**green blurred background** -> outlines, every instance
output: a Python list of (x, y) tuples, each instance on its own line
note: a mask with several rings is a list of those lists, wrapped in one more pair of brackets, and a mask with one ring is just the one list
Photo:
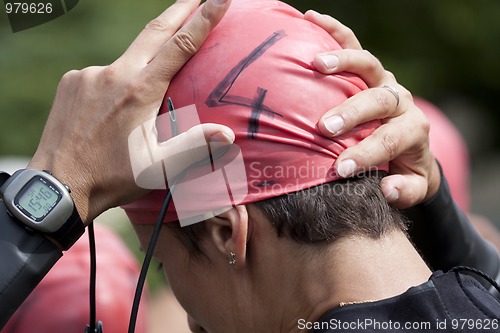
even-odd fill
[[(326, 0), (294, 1), (285, 1), (304, 11), (311, 8), (334, 16), (353, 29), (364, 46), (379, 58), (385, 66), (395, 74), (399, 81), (415, 94), (430, 100), (442, 108), (462, 131), (471, 151), (473, 201), (474, 210), (482, 213), (494, 220), (500, 217), (497, 204), (500, 185), (498, 170), (500, 166), (500, 133), (497, 129), (500, 122), (500, 114), (497, 110), (500, 82), (496, 77), (500, 72), (500, 1), (494, 0), (383, 0)], [(12, 33), (5, 12), (0, 14), (0, 156), (18, 155), (31, 156), (35, 150), (59, 80), (66, 71), (93, 65), (107, 65), (122, 53), (146, 23), (169, 5), (172, 1), (134, 0), (80, 0), (79, 4), (66, 15), (48, 23), (22, 32)]]

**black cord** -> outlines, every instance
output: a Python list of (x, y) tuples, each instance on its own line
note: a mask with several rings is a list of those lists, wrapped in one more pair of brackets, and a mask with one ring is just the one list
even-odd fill
[(134, 333), (138, 314), (139, 305), (145, 282), (147, 273), (151, 262), (156, 244), (159, 237), (163, 222), (172, 198), (172, 193), (174, 190), (177, 182), (178, 181), (174, 180), (168, 190), (166, 196), (164, 200), (148, 246), (141, 270), (134, 298), (130, 319), (128, 333)]
[(93, 223), (90, 223), (88, 233), (90, 250), (90, 260), (91, 272), (93, 272), (90, 277), (90, 328), (91, 332), (95, 332), (96, 314), (96, 297), (95, 299), (96, 293), (96, 252), (95, 239), (94, 228)]
[[(209, 163), (225, 154), (230, 149), (229, 145), (228, 147), (221, 149), (212, 157), (212, 150), (208, 157), (191, 165), (175, 177), (169, 186), (154, 228), (143, 263), (137, 285), (134, 297), (129, 324), (128, 333), (134, 333), (137, 320), (139, 305), (147, 274), (160, 233), (168, 208), (172, 198), (172, 195), (178, 182), (185, 177), (188, 170), (204, 164)], [(170, 97), (167, 98), (167, 105), (171, 123), (172, 137), (178, 136), (177, 120), (174, 106)], [(166, 179), (165, 167), (163, 164), (163, 171)]]
[(449, 271), (457, 272), (464, 271), (468, 271), (476, 274), (484, 278), (485, 279), (500, 293), (500, 285), (491, 277), (487, 274), (477, 269), (471, 267), (465, 266), (457, 266), (453, 268)]
[[(183, 178), (188, 170), (211, 161), (210, 156), (198, 162), (193, 164), (175, 177), (169, 186), (155, 225), (145, 256), (138, 281), (134, 297), (131, 313), (129, 324), (128, 333), (134, 333), (135, 331), (136, 324), (141, 296), (143, 291), (147, 274), (159, 236), (165, 216), (172, 198), (172, 195), (178, 182)], [(218, 158), (227, 152), (228, 149), (223, 149), (217, 153), (215, 158)]]
[(102, 333), (102, 322), (97, 323), (97, 329), (96, 326), (96, 253), (95, 238), (94, 227), (93, 222), (88, 225), (88, 233), (90, 253), (90, 288), (89, 292), (90, 310), (90, 321), (86, 328), (85, 333)]
[[(143, 290), (147, 274), (152, 258), (154, 251), (168, 207), (172, 198), (172, 194), (178, 181), (183, 175), (178, 175), (172, 182), (171, 186), (167, 186), (168, 190), (164, 200), (148, 246), (148, 248), (143, 262), (134, 297), (129, 324), (128, 333), (134, 333), (137, 319), (140, 300)], [(167, 102), (168, 111), (170, 118), (172, 134), (172, 138), (178, 135), (178, 131), (176, 119), (175, 109), (172, 101), (170, 97), (168, 97)], [(165, 166), (163, 164), (163, 172), (166, 180)]]

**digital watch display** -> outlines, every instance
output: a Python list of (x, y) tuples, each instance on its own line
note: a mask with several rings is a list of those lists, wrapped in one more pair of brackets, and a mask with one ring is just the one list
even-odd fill
[(70, 194), (69, 188), (60, 182), (48, 172), (39, 170), (28, 169), (24, 169), (15, 172), (12, 176), (8, 178), (0, 188), (0, 194), (10, 214), (26, 226), (34, 230), (42, 232), (58, 241), (64, 249), (68, 248), (84, 233), (84, 226), (77, 211)]
[(62, 199), (62, 194), (53, 183), (40, 176), (35, 176), (24, 186), (14, 200), (15, 206), (28, 217), (37, 222), (42, 221)]

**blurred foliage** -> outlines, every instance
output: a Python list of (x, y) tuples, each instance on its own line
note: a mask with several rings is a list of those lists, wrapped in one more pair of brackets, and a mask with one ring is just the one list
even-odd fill
[(77, 6), (67, 14), (43, 25), (17, 33), (12, 33), (5, 12), (0, 14), (0, 155), (32, 155), (36, 148), (52, 103), (59, 80), (64, 73), (72, 69), (80, 69), (88, 66), (109, 64), (121, 55), (147, 22), (154, 18), (173, 2), (166, 1), (109, 0), (105, 1), (91, 0), (81, 0)]
[[(482, 123), (493, 135), (489, 147), (484, 147), (483, 153), (487, 153), (488, 149), (500, 149), (500, 131), (496, 130), (500, 122), (500, 114), (497, 110), (497, 99), (500, 94), (500, 81), (496, 78), (500, 73), (500, 5), (499, 0), (386, 0), (382, 1), (366, 0), (287, 0), (286, 2), (303, 11), (312, 8), (335, 17), (353, 29), (364, 47), (377, 56), (387, 68), (393, 72), (401, 83), (416, 95), (424, 97), (446, 109), (446, 100), (467, 101), (466, 111), (471, 104), (476, 118), (486, 119)], [(67, 71), (94, 65), (107, 65), (120, 56), (146, 23), (170, 5), (171, 1), (107, 0), (80, 0), (79, 4), (67, 14), (46, 24), (19, 33), (12, 33), (5, 13), (0, 13), (0, 156), (11, 155), (32, 155), (36, 148), (60, 78)], [(154, 287), (162, 284), (161, 274), (154, 271), (149, 280), (150, 286)], [(136, 243), (129, 229), (124, 235), (130, 245)], [(482, 146), (487, 129), (481, 128), (480, 141)]]
[[(0, 12), (0, 156), (11, 155), (24, 155), (31, 156), (35, 151), (53, 100), (59, 80), (64, 73), (73, 69), (80, 69), (88, 66), (109, 64), (121, 55), (147, 22), (155, 17), (171, 4), (171, 1), (149, 1), (147, 5), (140, 1), (128, 0), (113, 1), (81, 0), (77, 6), (67, 14), (43, 25), (17, 33), (12, 33), (6, 15)], [(128, 223), (118, 223), (114, 221), (111, 225), (120, 226), (119, 232), (141, 263), (144, 255), (138, 248), (136, 238)], [(154, 290), (165, 283), (162, 272), (158, 270), (158, 263), (153, 261), (148, 274), (148, 286)], [(120, 215), (117, 219), (123, 222), (127, 219)]]
[[(486, 118), (489, 124), (500, 124), (500, 113), (496, 111), (500, 84), (496, 77), (500, 71), (500, 25), (496, 23), (500, 15), (500, 1), (494, 0), (418, 0), (387, 0), (383, 1), (363, 0), (288, 0), (287, 2), (304, 11), (310, 8), (332, 15), (353, 29), (364, 46), (377, 56), (389, 70), (395, 73), (399, 81), (414, 93), (437, 103), (452, 96), (464, 96), (483, 112), (477, 116)], [(0, 155), (32, 155), (35, 149), (54, 96), (59, 79), (66, 71), (94, 65), (106, 65), (118, 57), (126, 48), (146, 23), (169, 5), (171, 1), (97, 0), (81, 0), (77, 7), (64, 16), (41, 26), (17, 33), (11, 33), (5, 13), (0, 14)], [(500, 145), (500, 134), (495, 131), (496, 146)]]

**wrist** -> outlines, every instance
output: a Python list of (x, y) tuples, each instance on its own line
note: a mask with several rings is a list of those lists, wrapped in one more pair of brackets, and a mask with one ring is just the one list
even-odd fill
[(81, 177), (77, 174), (69, 174), (66, 170), (72, 170), (72, 168), (61, 165), (45, 158), (41, 158), (35, 155), (26, 168), (38, 170), (49, 170), (53, 176), (62, 183), (66, 185), (70, 190), (70, 195), (83, 223), (86, 227), (95, 217), (90, 207), (90, 191), (84, 177)]
[(84, 232), (85, 226), (82, 221), (68, 187), (47, 170), (29, 169), (19, 169), (1, 183), (0, 195), (11, 217), (30, 230), (40, 233), (57, 244), (64, 250), (68, 250), (81, 236)]

